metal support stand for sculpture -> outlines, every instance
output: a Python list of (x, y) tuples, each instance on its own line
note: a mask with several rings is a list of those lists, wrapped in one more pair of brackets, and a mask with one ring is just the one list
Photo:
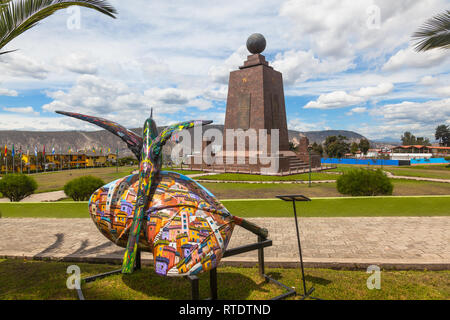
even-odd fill
[[(267, 247), (272, 246), (272, 240), (258, 236), (258, 242), (254, 243), (255, 244), (246, 245), (227, 250), (226, 251), (223, 256), (223, 258), (232, 256), (256, 250), (258, 250), (258, 262), (259, 272), (260, 276), (264, 278), (265, 282), (271, 282), (278, 286), (279, 286), (286, 290), (287, 292), (281, 295), (275, 297), (270, 300), (280, 300), (297, 294), (293, 288), (287, 286), (265, 274), (264, 261), (264, 248)], [(208, 299), (214, 300), (218, 299), (217, 286), (217, 269), (215, 268), (210, 271), (210, 289), (211, 297)], [(192, 300), (199, 300), (199, 278), (194, 275), (185, 277), (190, 281), (191, 285), (191, 296)]]
[[(113, 275), (120, 274), (122, 271), (122, 269), (119, 269), (111, 271), (105, 273), (99, 274), (85, 278), (81, 279), (81, 281), (80, 288), (77, 289), (77, 293), (79, 298), (79, 300), (85, 300), (84, 296), (81, 289), (81, 284), (92, 282), (97, 280), (98, 279), (104, 278)], [(139, 249), (137, 252), (135, 266), (135, 270), (140, 270), (141, 268), (141, 252)]]
[[(223, 256), (224, 258), (256, 250), (258, 250), (258, 264), (260, 276), (264, 278), (265, 282), (271, 282), (278, 286), (279, 286), (286, 290), (287, 292), (271, 299), (274, 300), (281, 300), (298, 293), (292, 288), (287, 286), (265, 274), (264, 261), (264, 248), (272, 246), (272, 240), (258, 236), (258, 242), (226, 250)], [(217, 269), (215, 268), (209, 271), (210, 275), (210, 300), (218, 300), (217, 272)], [(195, 275), (185, 276), (191, 282), (191, 300), (200, 300), (199, 289), (199, 277)], [(122, 269), (119, 269), (84, 278), (81, 280), (81, 284), (92, 282), (102, 278), (121, 273)], [(136, 258), (135, 270), (141, 270), (141, 252), (138, 250)], [(80, 300), (85, 300), (81, 287), (76, 291)]]
[(304, 266), (303, 262), (301, 245), (300, 238), (299, 227), (297, 218), (296, 205), (296, 201), (310, 201), (312, 200), (307, 197), (302, 195), (286, 195), (284, 196), (277, 196), (277, 199), (278, 198), (285, 201), (289, 201), (293, 203), (293, 208), (295, 221), (298, 246), (300, 259), (300, 263), (302, 275), (302, 281), (304, 292), (305, 293), (301, 296), (303, 300), (308, 298), (317, 300), (321, 300), (321, 299), (311, 296), (312, 292), (316, 289), (312, 287), (307, 291), (306, 287), (306, 283), (304, 270)]

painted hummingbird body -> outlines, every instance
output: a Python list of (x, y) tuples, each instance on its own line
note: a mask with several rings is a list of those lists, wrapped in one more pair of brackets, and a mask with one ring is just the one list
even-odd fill
[(133, 273), (137, 250), (153, 252), (155, 270), (159, 275), (174, 276), (196, 274), (216, 267), (226, 249), (236, 224), (263, 237), (267, 237), (267, 231), (245, 220), (232, 215), (228, 211), (213, 194), (192, 179), (175, 172), (161, 171), (161, 156), (162, 148), (174, 132), (211, 123), (211, 121), (189, 121), (170, 126), (158, 133), (154, 120), (150, 117), (145, 122), (142, 138), (116, 123), (103, 119), (74, 113), (56, 112), (96, 124), (121, 137), (140, 161), (139, 174), (135, 174), (113, 181), (94, 192), (89, 201), (89, 209), (91, 217), (102, 234), (118, 245), (126, 248), (121, 273)]

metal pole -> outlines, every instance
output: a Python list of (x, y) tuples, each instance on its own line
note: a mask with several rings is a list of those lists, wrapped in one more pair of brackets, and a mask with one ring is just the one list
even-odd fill
[(302, 273), (302, 277), (304, 292), (305, 296), (307, 295), (305, 278), (304, 273), (304, 269), (302, 255), (301, 244), (300, 239), (299, 228), (297, 219), (296, 206), (295, 199), (292, 200), (293, 205), (294, 213), (295, 220), (296, 230), (298, 245), (300, 260), (301, 269)]
[(309, 187), (311, 187), (311, 169), (312, 171), (311, 166), (311, 152), (308, 148), (309, 156)]

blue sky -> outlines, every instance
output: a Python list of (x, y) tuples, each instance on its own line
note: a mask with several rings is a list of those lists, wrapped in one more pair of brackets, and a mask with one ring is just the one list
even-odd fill
[(283, 73), (288, 123), (289, 128), (303, 131), (333, 129), (353, 130), (372, 139), (398, 139), (407, 129), (417, 136), (433, 137), (437, 124), (450, 124), (450, 60), (448, 51), (436, 50), (419, 54), (412, 50), (411, 34), (428, 18), (447, 9), (449, 2), (441, 0), (357, 1), (346, 0), (228, 1), (156, 1), (134, 0), (132, 7), (127, 1), (110, 1), (120, 11), (116, 20), (85, 9), (69, 9), (58, 13), (10, 43), (6, 49), (21, 49), (16, 52), (0, 57), (0, 130), (96, 130), (95, 126), (55, 115), (54, 110), (64, 110), (102, 116), (131, 127), (140, 127), (151, 105), (154, 109), (158, 123), (162, 125), (189, 119), (210, 119), (223, 124), (227, 91), (228, 74), (242, 64), (248, 54), (245, 45), (247, 37), (255, 31), (264, 34), (268, 43), (264, 54), (271, 65)]

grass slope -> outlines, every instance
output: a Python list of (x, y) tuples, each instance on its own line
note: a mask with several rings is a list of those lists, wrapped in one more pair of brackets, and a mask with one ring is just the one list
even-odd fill
[[(351, 217), (374, 216), (443, 216), (450, 215), (450, 197), (380, 197), (376, 198), (353, 198), (331, 199), (315, 199), (310, 202), (299, 203), (298, 208), (301, 216), (312, 217)], [(76, 203), (72, 202), (59, 202), (57, 203), (0, 203), (0, 212), (4, 218), (22, 218), (26, 217), (35, 218), (89, 218), (87, 202)], [(222, 201), (231, 213), (243, 217), (292, 217), (292, 204), (277, 199), (273, 200), (260, 200)]]
[[(381, 290), (369, 290), (366, 285), (368, 274), (364, 271), (353, 271), (322, 269), (306, 269), (307, 286), (315, 285), (314, 295), (326, 299), (347, 299), (351, 300), (380, 299), (448, 299), (450, 295), (450, 288), (447, 284), (450, 275), (450, 271), (381, 271)], [(76, 291), (66, 289), (67, 267), (73, 263), (15, 260), (0, 260), (0, 300), (20, 300), (24, 299), (43, 300), (77, 300)], [(166, 278), (155, 275), (152, 267), (145, 267), (141, 270), (130, 275), (116, 275), (83, 285), (83, 291), (85, 298), (90, 300), (147, 299), (157, 300), (166, 299), (176, 300), (181, 299), (190, 299), (190, 285), (187, 280), (180, 278)], [(273, 284), (264, 282), (259, 276), (256, 268), (219, 267), (218, 272), (218, 299), (262, 300), (271, 298), (284, 292)], [(275, 269), (266, 269), (267, 273), (290, 287), (300, 287), (300, 271), (296, 269)], [(77, 263), (84, 277), (117, 269), (118, 266)], [(200, 298), (209, 297), (209, 286), (208, 273), (200, 275)], [(300, 299), (296, 297), (289, 299)]]

